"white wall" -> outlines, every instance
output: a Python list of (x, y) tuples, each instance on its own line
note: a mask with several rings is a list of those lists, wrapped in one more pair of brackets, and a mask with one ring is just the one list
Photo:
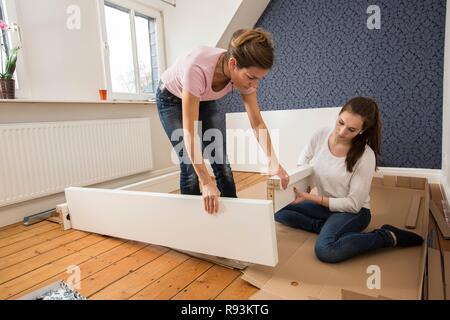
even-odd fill
[[(253, 27), (271, 0), (176, 0), (176, 7), (166, 5), (163, 10), (165, 29), (166, 49), (167, 65), (169, 66), (182, 54), (196, 46), (201, 45), (226, 48), (233, 32), (238, 29), (243, 28), (249, 28)], [(139, 0), (153, 5), (155, 0)]]
[(263, 13), (270, 1), (271, 0), (243, 0), (240, 5), (226, 29), (217, 43), (217, 47), (227, 48), (229, 40), (234, 32), (235, 30), (243, 28), (253, 28), (256, 23)]
[[(75, 99), (98, 100), (98, 89), (104, 86), (101, 49), (100, 44), (97, 3), (93, 0), (16, 0), (16, 7), (18, 20), (22, 30), (23, 46), (21, 53), (26, 65), (27, 78), (23, 79), (29, 89), (29, 96), (23, 98), (44, 99)], [(81, 28), (77, 30), (70, 30), (65, 26), (69, 15), (65, 12), (70, 5), (79, 5), (81, 12)]]
[(443, 96), (443, 135), (442, 158), (442, 183), (446, 191), (447, 199), (450, 200), (450, 0), (447, 0), (446, 22), (445, 39), (444, 66)]
[(177, 57), (193, 47), (200, 45), (212, 46), (215, 47), (243, 0), (176, 0), (176, 7), (167, 7), (164, 11), (164, 19), (166, 42), (166, 47), (167, 65), (169, 66), (175, 61)]

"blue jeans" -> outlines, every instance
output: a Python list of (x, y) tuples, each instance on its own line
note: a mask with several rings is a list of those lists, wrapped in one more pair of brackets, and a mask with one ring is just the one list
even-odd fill
[(394, 246), (394, 241), (388, 231), (383, 229), (377, 229), (367, 233), (361, 233), (369, 224), (371, 219), (371, 214), (369, 209), (363, 208), (357, 213), (333, 212), (323, 206), (307, 201), (296, 204), (290, 204), (278, 211), (275, 215), (275, 220), (290, 227), (297, 228), (319, 234), (315, 246), (315, 253), (318, 259), (324, 262), (330, 263), (334, 263), (343, 261), (366, 252), (386, 247), (390, 247)]
[[(185, 161), (188, 159), (184, 146), (183, 135), (177, 135), (172, 137), (173, 130), (183, 129), (182, 120), (182, 100), (171, 93), (160, 85), (156, 93), (156, 101), (159, 115), (162, 125), (174, 148), (176, 147), (177, 155), (180, 161), (180, 194), (200, 195), (199, 180), (193, 166), (190, 161)], [(217, 182), (217, 186), (221, 194), (221, 197), (237, 197), (235, 184), (231, 168), (226, 155), (226, 146), (224, 142), (219, 148), (215, 148), (211, 155), (208, 152), (209, 159)], [(202, 136), (209, 129), (219, 129), (221, 119), (218, 107), (215, 101), (205, 101), (200, 103), (199, 114), (199, 120), (202, 130)], [(202, 141), (202, 152), (215, 140), (209, 139), (212, 141)], [(184, 147), (180, 148), (180, 143)], [(222, 161), (215, 161), (218, 159)]]

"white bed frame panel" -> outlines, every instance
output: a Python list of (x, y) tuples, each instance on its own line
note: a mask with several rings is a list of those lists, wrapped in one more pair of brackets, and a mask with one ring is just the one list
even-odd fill
[[(218, 214), (211, 215), (204, 212), (202, 196), (168, 194), (178, 189), (179, 171), (116, 189), (116, 190), (72, 187), (65, 190), (67, 203), (57, 206), (64, 229), (71, 228), (126, 239), (170, 247), (175, 249), (193, 252), (264, 265), (275, 266), (278, 261), (277, 241), (273, 214), (294, 199), (293, 186), (304, 192), (309, 185), (312, 166), (303, 166), (289, 170), (290, 182), (286, 190), (281, 190), (279, 177), (271, 177), (267, 182), (267, 195), (269, 200), (220, 198), (220, 209)], [(148, 192), (158, 190), (162, 192)]]
[(304, 165), (291, 169), (287, 171), (290, 179), (289, 183), (286, 189), (283, 190), (281, 186), (280, 179), (277, 177), (272, 177), (268, 180), (267, 199), (273, 200), (273, 208), (274, 212), (276, 212), (284, 207), (294, 200), (295, 192), (294, 194), (293, 188), (296, 187), (299, 192), (305, 192), (310, 185), (311, 187), (311, 177), (313, 170), (311, 165)]
[[(268, 111), (263, 111), (261, 114), (271, 135), (274, 150), (277, 155), (280, 162), (286, 170), (294, 169), (297, 165), (297, 161), (303, 148), (307, 145), (313, 134), (319, 129), (325, 127), (333, 127), (341, 107), (326, 108), (299, 109)], [(246, 112), (226, 113), (227, 154), (233, 171), (262, 172), (267, 172), (267, 159), (252, 132), (248, 116)], [(250, 134), (246, 136), (237, 133), (242, 131)]]
[(258, 200), (221, 198), (220, 202), (219, 213), (214, 215), (207, 214), (203, 208), (203, 201), (201, 197), (197, 196), (131, 191), (82, 188), (69, 188), (65, 190), (72, 228), (111, 236), (180, 249), (265, 265), (274, 266), (278, 263), (278, 256), (272, 205), (271, 200)]

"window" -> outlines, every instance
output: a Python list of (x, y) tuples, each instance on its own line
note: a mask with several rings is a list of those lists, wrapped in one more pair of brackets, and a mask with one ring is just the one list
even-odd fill
[[(9, 41), (7, 36), (7, 32), (2, 32), (1, 42), (2, 46), (7, 53), (9, 52)], [(5, 7), (3, 1), (0, 1), (0, 20), (5, 21), (7, 20), (4, 11), (5, 10), (4, 7)]]
[[(0, 33), (0, 42), (3, 58), (1, 62), (3, 65), (3, 71), (5, 66), (5, 52), (9, 54), (11, 49), (21, 45), (21, 36), (16, 11), (15, 0), (0, 0), (0, 19), (6, 22), (12, 30)], [(26, 81), (26, 70), (24, 64), (24, 58), (23, 51), (22, 48), (19, 52), (14, 76), (16, 87), (16, 98), (24, 98), (28, 97), (29, 91)]]
[[(11, 49), (11, 45), (9, 32), (7, 31), (3, 31), (2, 29), (1, 33), (1, 37), (0, 41), (1, 51), (0, 56), (1, 54), (1, 60), (2, 66), (1, 70), (5, 70), (6, 59), (5, 58), (9, 53)], [(4, 21), (9, 24), (9, 22), (7, 18), (6, 17), (6, 7), (4, 3), (4, 1), (0, 1), (0, 20)], [(13, 77), (16, 78), (16, 76)]]
[(159, 79), (159, 70), (161, 70), (161, 47), (157, 32), (160, 26), (160, 13), (148, 8), (141, 7), (128, 1), (120, 1), (120, 4), (104, 1), (104, 32), (106, 32), (105, 51), (105, 64), (109, 88), (112, 93), (112, 97), (118, 99), (122, 98), (131, 99), (146, 99), (154, 97)]

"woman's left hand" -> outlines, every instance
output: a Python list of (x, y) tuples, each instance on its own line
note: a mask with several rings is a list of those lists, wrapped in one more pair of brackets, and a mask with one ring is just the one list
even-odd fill
[(308, 200), (309, 193), (307, 192), (298, 192), (298, 191), (295, 186), (293, 189), (295, 195), (295, 199), (289, 204), (297, 204), (302, 202), (306, 200)]
[(271, 175), (275, 175), (279, 177), (281, 181), (281, 185), (283, 190), (287, 188), (287, 186), (289, 183), (289, 176), (285, 170), (281, 165), (279, 165), (275, 172), (271, 173)]

